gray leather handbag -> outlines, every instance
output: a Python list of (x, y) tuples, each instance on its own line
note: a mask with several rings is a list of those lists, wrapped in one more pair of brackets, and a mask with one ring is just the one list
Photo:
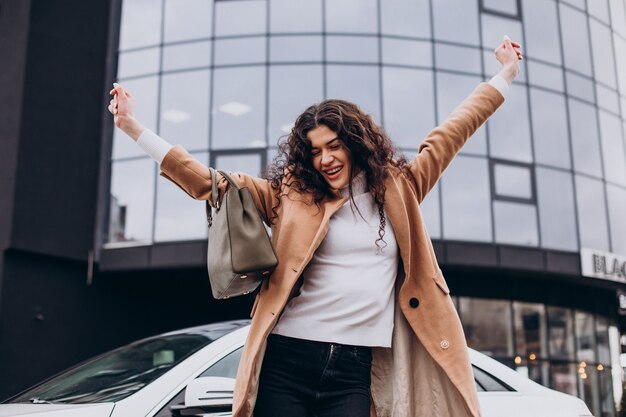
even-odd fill
[[(248, 188), (240, 188), (226, 172), (217, 171), (230, 183), (220, 202), (217, 185), (217, 175), (215, 169), (209, 168), (211, 173), (212, 191), (212, 202), (206, 201), (206, 213), (208, 225), (208, 242), (207, 261), (209, 278), (214, 298), (223, 299), (250, 293), (258, 287), (264, 278), (269, 278), (278, 261), (270, 239)], [(215, 214), (212, 213), (212, 206), (215, 210)]]

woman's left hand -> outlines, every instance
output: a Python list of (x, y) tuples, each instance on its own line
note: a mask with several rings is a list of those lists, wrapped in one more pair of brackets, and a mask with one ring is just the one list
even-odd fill
[(520, 68), (519, 61), (523, 59), (522, 55), (520, 51), (521, 46), (519, 43), (512, 41), (506, 34), (502, 42), (494, 51), (497, 59), (502, 65), (502, 70), (500, 73), (505, 80), (510, 84), (511, 84), (514, 78), (518, 75)]

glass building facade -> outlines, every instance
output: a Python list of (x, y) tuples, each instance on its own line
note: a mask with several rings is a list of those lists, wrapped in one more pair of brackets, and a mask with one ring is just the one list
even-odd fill
[[(171, 142), (180, 144), (202, 161), (217, 168), (259, 175), (276, 151), (277, 140), (288, 133), (296, 116), (310, 104), (331, 97), (354, 101), (384, 127), (399, 148), (410, 158), (428, 131), (441, 122), (474, 87), (500, 70), (493, 52), (505, 33), (523, 45), (524, 62), (502, 108), (469, 140), (421, 207), (433, 240), (488, 243), (574, 252), (584, 247), (626, 256), (626, 4), (624, 0), (214, 0), (123, 0), (116, 79), (136, 96), (138, 120)], [(470, 345), (504, 361), (540, 383), (583, 397), (597, 416), (615, 415), (610, 352), (619, 353), (619, 346), (608, 349), (615, 323), (592, 313), (543, 304), (461, 297), (457, 300)], [(110, 207), (106, 247), (204, 239), (207, 235), (202, 202), (194, 201), (158, 175), (158, 167), (127, 137), (116, 129), (111, 157)]]

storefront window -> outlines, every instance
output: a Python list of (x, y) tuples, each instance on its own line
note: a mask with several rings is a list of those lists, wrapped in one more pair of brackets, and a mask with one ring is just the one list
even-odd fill
[(577, 382), (577, 368), (575, 364), (555, 364), (550, 367), (550, 381), (551, 379), (550, 387), (561, 392), (576, 396), (578, 395)]
[(490, 300), (474, 298), (468, 298), (462, 297), (460, 301), (461, 316), (463, 317), (463, 325), (469, 346), (490, 356), (497, 357), (511, 357), (513, 352), (513, 344), (511, 326), (511, 315), (510, 302), (503, 300)]
[[(549, 352), (552, 359), (570, 360), (574, 360), (574, 330), (572, 312), (570, 309), (548, 306), (549, 345)], [(558, 370), (557, 373), (563, 373), (563, 370)]]

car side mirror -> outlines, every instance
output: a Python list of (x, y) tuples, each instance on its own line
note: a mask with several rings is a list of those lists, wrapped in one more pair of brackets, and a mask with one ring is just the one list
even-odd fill
[(186, 386), (184, 405), (172, 406), (171, 409), (174, 415), (183, 416), (188, 416), (203, 415), (209, 412), (230, 412), (232, 408), (235, 379), (222, 377), (197, 377)]

